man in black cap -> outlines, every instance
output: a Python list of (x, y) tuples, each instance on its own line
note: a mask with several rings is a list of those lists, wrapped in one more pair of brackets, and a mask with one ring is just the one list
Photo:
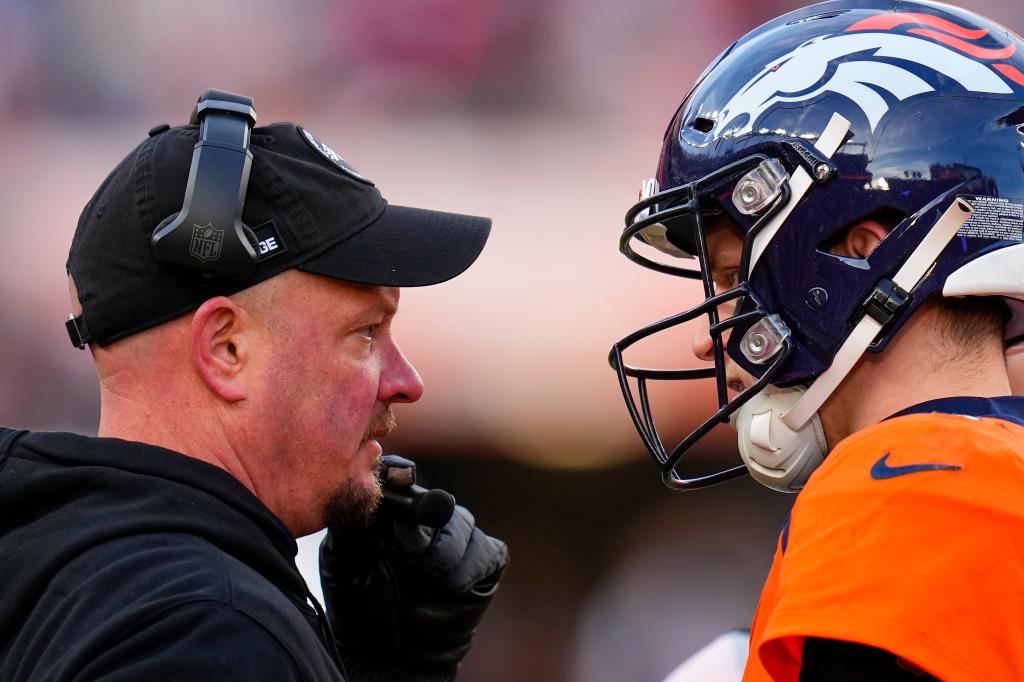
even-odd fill
[[(382, 470), (412, 482), (413, 463), (393, 456), (383, 458), (377, 440), (395, 427), (391, 404), (417, 401), (424, 386), (391, 335), (401, 287), (433, 284), (457, 276), (475, 260), (488, 236), (490, 220), (388, 205), (371, 183), (307, 130), (285, 122), (256, 129), (251, 99), (209, 90), (201, 98), (189, 127), (158, 126), (104, 181), (81, 215), (67, 263), (75, 314), (66, 323), (74, 345), (91, 347), (102, 387), (99, 438), (0, 429), (0, 577), (0, 680), (266, 679), (271, 680), (452, 680), (507, 561), (506, 545), (475, 528), (472, 515), (461, 506), (428, 528), (400, 503), (380, 508)], [(295, 568), (296, 538), (331, 526), (320, 552), (328, 619)]]

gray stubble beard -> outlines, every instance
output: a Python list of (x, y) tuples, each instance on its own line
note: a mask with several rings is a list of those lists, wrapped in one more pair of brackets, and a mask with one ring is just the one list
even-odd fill
[(364, 487), (359, 485), (355, 480), (350, 478), (333, 494), (326, 507), (326, 526), (331, 527), (354, 523), (368, 524), (382, 499), (382, 482), (380, 476), (379, 467), (375, 467), (373, 485)]
[[(360, 487), (351, 477), (332, 496), (327, 505), (326, 512), (327, 525), (331, 527), (359, 521), (364, 525), (369, 523), (382, 498), (382, 482), (380, 472), (380, 459), (379, 455), (374, 465), (374, 484), (369, 488)], [(390, 404), (386, 404), (382, 411), (373, 417), (364, 436), (364, 442), (374, 437), (373, 434), (383, 431), (390, 433), (396, 428), (397, 424)]]

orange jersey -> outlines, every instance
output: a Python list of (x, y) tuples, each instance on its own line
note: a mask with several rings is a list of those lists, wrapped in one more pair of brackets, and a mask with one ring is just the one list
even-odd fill
[(1024, 427), (1011, 421), (946, 414), (913, 414), (884, 421), (844, 439), (829, 455), (796, 500), (764, 588), (752, 628), (751, 651), (743, 681), (798, 681), (805, 636), (851, 641), (886, 650), (946, 681), (1024, 680)]

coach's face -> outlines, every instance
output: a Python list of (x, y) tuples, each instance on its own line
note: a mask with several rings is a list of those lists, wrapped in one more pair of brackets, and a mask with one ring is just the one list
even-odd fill
[(394, 428), (391, 404), (418, 401), (424, 388), (420, 377), (396, 345), (391, 326), (399, 301), (399, 289), (354, 284), (291, 270), (277, 277), (286, 278), (286, 286), (276, 286), (271, 300), (264, 305), (263, 340), (253, 360), (257, 374), (251, 393), (255, 415), (262, 423), (251, 425), (261, 436), (260, 448), (273, 490), (266, 493), (276, 499), (279, 513), (297, 537), (366, 513), (374, 508), (382, 494), (376, 474), (381, 447), (376, 441)]

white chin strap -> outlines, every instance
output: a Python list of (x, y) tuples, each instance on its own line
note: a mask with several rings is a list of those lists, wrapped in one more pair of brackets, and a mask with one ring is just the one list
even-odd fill
[[(781, 389), (770, 386), (742, 406), (731, 421), (739, 436), (740, 453), (754, 479), (773, 489), (789, 492), (800, 490), (816, 467), (820, 464), (828, 450), (817, 412), (849, 373), (882, 329), (883, 323), (866, 313), (839, 349), (829, 367), (806, 388)], [(906, 292), (912, 292), (922, 280), (946, 246), (971, 216), (973, 209), (963, 200), (957, 199), (934, 225), (910, 255), (891, 281)]]

